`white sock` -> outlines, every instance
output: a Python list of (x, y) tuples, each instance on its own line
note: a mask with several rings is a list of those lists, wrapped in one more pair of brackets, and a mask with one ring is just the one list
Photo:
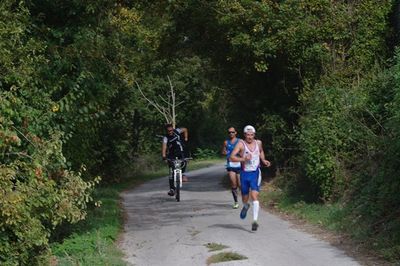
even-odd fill
[(256, 221), (257, 221), (258, 217), (259, 209), (259, 201), (253, 201), (253, 220)]

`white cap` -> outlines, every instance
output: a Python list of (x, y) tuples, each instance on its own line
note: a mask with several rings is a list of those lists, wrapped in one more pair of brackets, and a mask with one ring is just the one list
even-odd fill
[(250, 125), (246, 125), (248, 126), (245, 126), (244, 131), (244, 133), (256, 133), (256, 131), (254, 127)]

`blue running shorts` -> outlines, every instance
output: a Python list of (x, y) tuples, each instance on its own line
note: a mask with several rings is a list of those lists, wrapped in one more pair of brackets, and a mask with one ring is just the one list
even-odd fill
[(260, 169), (255, 170), (257, 171), (243, 171), (243, 169), (240, 173), (241, 191), (242, 195), (248, 195), (250, 189), (254, 191), (260, 191), (261, 178), (261, 174)]

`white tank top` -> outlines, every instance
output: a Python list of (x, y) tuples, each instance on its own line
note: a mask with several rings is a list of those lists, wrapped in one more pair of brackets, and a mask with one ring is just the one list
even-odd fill
[(252, 152), (248, 146), (247, 146), (245, 141), (243, 141), (244, 147), (244, 152), (243, 156), (246, 156), (247, 154), (251, 154), (251, 160), (249, 161), (243, 162), (242, 167), (243, 170), (246, 171), (255, 171), (259, 168), (260, 162), (260, 152), (257, 140), (255, 140), (256, 144), (255, 148)]

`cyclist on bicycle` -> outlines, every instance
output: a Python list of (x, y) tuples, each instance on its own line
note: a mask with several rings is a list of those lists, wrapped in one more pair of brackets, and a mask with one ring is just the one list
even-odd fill
[[(185, 159), (185, 144), (188, 140), (188, 130), (185, 128), (176, 128), (175, 130), (172, 124), (168, 124), (165, 126), (166, 134), (163, 138), (162, 145), (162, 156), (163, 160), (170, 159)], [(167, 195), (174, 196), (175, 192), (174, 180), (171, 174), (169, 177), (169, 185), (170, 189)], [(182, 169), (182, 173), (185, 173), (187, 163), (184, 161)], [(172, 171), (173, 166), (172, 162), (168, 160), (168, 164)], [(182, 176), (183, 181), (187, 181), (187, 176)], [(183, 134), (183, 139), (181, 138)]]
[(240, 140), (237, 136), (237, 132), (234, 127), (230, 127), (228, 130), (228, 139), (224, 141), (222, 151), (222, 155), (226, 155), (227, 161), (226, 169), (228, 173), (229, 179), (230, 177), (232, 195), (233, 197), (234, 203), (232, 207), (236, 210), (239, 206), (238, 201), (238, 186), (240, 186), (240, 182), (239, 178), (240, 178), (241, 163), (239, 162), (232, 162), (229, 158), (231, 154), (231, 153)]

